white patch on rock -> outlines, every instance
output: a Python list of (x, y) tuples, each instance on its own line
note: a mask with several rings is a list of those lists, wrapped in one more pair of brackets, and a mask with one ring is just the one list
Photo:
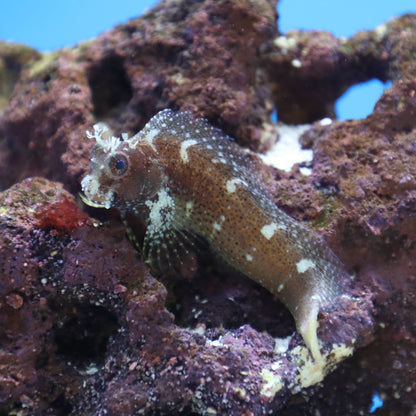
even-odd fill
[(297, 163), (308, 162), (312, 161), (313, 157), (313, 151), (310, 149), (302, 149), (299, 140), (301, 135), (311, 127), (308, 124), (291, 126), (278, 123), (278, 127), (279, 139), (275, 145), (265, 154), (261, 156), (262, 160), (267, 164), (288, 172), (292, 169), (293, 165)]
[(302, 62), (298, 59), (294, 59), (291, 61), (291, 65), (296, 68), (301, 68), (302, 66)]
[(292, 336), (289, 336), (285, 338), (275, 338), (274, 352), (277, 353), (285, 353), (289, 348), (290, 341), (292, 340)]
[(282, 54), (286, 54), (288, 51), (296, 49), (297, 46), (297, 42), (295, 38), (289, 38), (285, 36), (279, 36), (274, 39), (274, 45), (280, 49)]
[(388, 32), (388, 26), (385, 24), (381, 24), (375, 28), (373, 32), (375, 35), (377, 41), (380, 42)]
[[(264, 367), (260, 373), (260, 376), (263, 381), (262, 388), (260, 392), (261, 396), (262, 396), (269, 400), (274, 397), (277, 393), (285, 387), (284, 379), (278, 371), (270, 370)], [(276, 364), (281, 365), (281, 361), (277, 361)]]
[(319, 124), (322, 126), (328, 126), (332, 124), (333, 122), (333, 120), (331, 118), (327, 117), (324, 118), (319, 121)]

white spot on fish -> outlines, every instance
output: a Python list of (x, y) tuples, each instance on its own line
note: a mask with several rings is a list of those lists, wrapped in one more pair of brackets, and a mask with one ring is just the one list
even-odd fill
[(190, 217), (194, 206), (194, 203), (192, 201), (188, 201), (186, 202), (185, 211), (185, 215), (188, 219)]
[(296, 263), (296, 265), (298, 273), (305, 273), (308, 269), (313, 268), (315, 267), (315, 263), (312, 260), (308, 259), (301, 259), (300, 261)]
[(218, 231), (221, 231), (222, 227), (222, 225), (216, 222), (213, 223), (213, 228)]
[(180, 155), (182, 160), (184, 163), (188, 163), (189, 161), (187, 150), (189, 147), (194, 145), (197, 144), (197, 141), (193, 139), (188, 139), (190, 140), (186, 140), (181, 143), (180, 151)]
[(216, 220), (213, 224), (213, 231), (211, 235), (212, 236), (214, 235), (216, 231), (221, 231), (222, 229), (222, 225), (225, 220), (226, 219), (224, 215), (221, 215), (218, 222)]
[(236, 185), (240, 184), (243, 182), (238, 178), (234, 178), (232, 179), (227, 181), (226, 184), (226, 188), (228, 193), (232, 193), (236, 191)]
[(147, 129), (145, 125), (145, 127), (142, 131), (138, 133), (128, 140), (129, 146), (131, 149), (135, 149), (139, 143), (142, 144), (144, 143), (149, 145), (156, 153), (158, 151), (157, 150), (153, 142), (155, 138), (159, 135), (160, 131), (160, 129), (147, 127)]
[(273, 222), (269, 224), (262, 227), (261, 232), (266, 239), (270, 240), (273, 236), (277, 229), (279, 228), (277, 224)]
[(174, 217), (175, 209), (175, 204), (173, 198), (168, 194), (166, 190), (162, 188), (158, 193), (158, 197), (157, 201), (153, 201), (149, 200), (145, 201), (145, 205), (149, 208), (149, 225), (147, 231), (149, 235), (156, 234), (162, 229), (167, 229), (171, 223)]
[(246, 257), (247, 261), (251, 261), (249, 262), (253, 261), (253, 256), (249, 254), (246, 254)]
[(112, 206), (114, 194), (112, 188), (105, 193), (100, 190), (100, 178), (94, 175), (88, 175), (83, 178), (81, 185), (84, 191), (87, 198), (85, 201), (87, 205), (89, 201), (91, 206), (100, 206), (108, 209)]

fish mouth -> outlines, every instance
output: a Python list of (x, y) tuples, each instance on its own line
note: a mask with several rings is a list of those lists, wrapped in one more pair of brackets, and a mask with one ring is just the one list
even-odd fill
[(84, 193), (80, 192), (79, 195), (83, 203), (89, 206), (96, 208), (106, 208), (106, 206), (104, 204), (95, 202), (87, 198)]

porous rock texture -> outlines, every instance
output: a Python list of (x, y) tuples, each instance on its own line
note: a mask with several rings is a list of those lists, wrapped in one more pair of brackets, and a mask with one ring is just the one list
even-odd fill
[[(162, 1), (143, 17), (122, 24), (95, 39), (66, 50), (43, 54), (15, 45), (0, 46), (0, 94), (0, 270), (0, 414), (39, 415), (133, 415), (137, 414), (240, 415), (347, 415), (368, 414), (375, 392), (385, 401), (377, 414), (411, 414), (416, 412), (416, 181), (416, 15), (405, 15), (371, 31), (359, 33), (349, 39), (338, 39), (326, 32), (294, 31), (282, 35), (277, 29), (275, 1)], [(311, 362), (301, 353), (302, 342), (286, 309), (258, 285), (203, 258), (186, 280), (156, 280), (128, 241), (116, 211), (85, 209), (77, 198), (80, 180), (88, 169), (91, 145), (84, 135), (96, 121), (106, 121), (116, 134), (137, 132), (156, 112), (167, 107), (205, 117), (252, 151), (266, 150), (276, 139), (278, 126), (271, 126), (270, 113), (276, 106), (282, 123), (314, 123), (302, 136), (302, 144), (314, 151), (311, 176), (302, 176), (298, 164), (288, 173), (257, 164), (279, 208), (321, 233), (354, 276), (335, 310), (324, 311), (320, 316), (319, 336), (328, 358), (327, 377), (317, 385)], [(393, 81), (366, 119), (320, 124), (321, 117), (334, 116), (334, 101), (351, 85), (373, 78)], [(334, 365), (354, 351), (353, 357)]]

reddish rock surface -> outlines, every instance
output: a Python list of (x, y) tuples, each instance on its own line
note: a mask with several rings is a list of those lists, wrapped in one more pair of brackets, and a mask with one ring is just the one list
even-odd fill
[[(368, 414), (375, 392), (385, 401), (375, 414), (386, 415), (416, 413), (416, 244), (416, 15), (404, 15), (373, 31), (362, 32), (344, 41), (328, 33), (295, 31), (282, 35), (275, 24), (275, 1), (186, 1), (163, 2), (142, 18), (129, 21), (76, 48), (41, 56), (33, 51), (0, 49), (1, 59), (20, 63), (0, 76), (4, 112), (0, 117), (0, 260), (0, 414), (51, 415), (205, 414), (258, 415), (276, 412), (285, 415), (345, 415)], [(192, 281), (159, 282), (150, 273), (125, 236), (116, 212), (92, 210), (86, 216), (74, 198), (80, 188), (78, 183), (88, 168), (91, 143), (84, 135), (96, 121), (106, 121), (116, 133), (136, 133), (159, 109), (191, 110), (232, 135), (239, 144), (261, 151), (276, 139), (265, 126), (275, 105), (281, 121), (292, 123), (317, 122), (302, 136), (303, 145), (314, 150), (311, 176), (303, 176), (296, 165), (289, 174), (258, 164), (278, 205), (294, 217), (321, 232), (355, 278), (349, 289), (352, 301), (342, 301), (338, 310), (321, 313), (319, 335), (328, 351), (333, 343), (356, 340), (354, 356), (340, 364), (320, 385), (299, 392), (298, 365), (287, 354), (275, 351), (275, 338), (290, 337), (288, 352), (302, 343), (286, 310), (261, 288), (242, 278), (202, 262)], [(323, 125), (316, 121), (332, 114), (334, 102), (349, 86), (373, 78), (393, 81), (368, 118)]]
[[(276, 353), (274, 336), (287, 337), (287, 349), (296, 347), (302, 342), (287, 311), (264, 290), (246, 279), (206, 267), (190, 282), (169, 283), (171, 294), (168, 300), (166, 287), (153, 277), (125, 236), (124, 228), (115, 221), (100, 226), (79, 210), (72, 196), (57, 183), (41, 178), (28, 178), (0, 194), (1, 217), (0, 300), (2, 349), (0, 355), (0, 401), (5, 412), (19, 407), (22, 414), (104, 414), (171, 414), (183, 410), (187, 413), (241, 414), (245, 411), (260, 414), (281, 408), (293, 392), (302, 388), (298, 377), (302, 364), (284, 351)], [(355, 292), (357, 299), (334, 313), (328, 312), (321, 321), (320, 337), (330, 351), (332, 344), (356, 339), (355, 346), (365, 345), (370, 341), (372, 325), (370, 296)], [(278, 395), (270, 394), (277, 384)], [(61, 222), (64, 213), (67, 223)], [(165, 304), (177, 315), (169, 312)]]

